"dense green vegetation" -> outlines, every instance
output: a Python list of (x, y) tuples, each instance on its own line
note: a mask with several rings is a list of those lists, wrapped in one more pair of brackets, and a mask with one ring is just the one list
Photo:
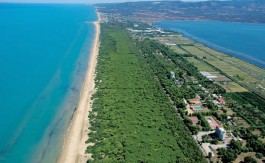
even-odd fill
[(247, 92), (245, 93), (226, 93), (225, 96), (227, 100), (227, 105), (231, 108), (232, 108), (234, 112), (236, 112), (239, 116), (243, 118), (253, 127), (258, 128), (262, 130), (264, 130), (265, 126), (265, 115), (261, 110), (265, 109), (264, 108), (264, 100), (260, 98), (259, 98), (255, 95)]
[[(265, 155), (265, 145), (261, 140), (259, 135), (251, 134), (256, 128), (262, 131), (262, 135), (264, 135), (264, 124), (265, 120), (264, 115), (261, 111), (264, 110), (264, 100), (255, 96), (249, 92), (245, 93), (226, 93), (225, 89), (201, 75), (195, 65), (190, 63), (182, 56), (175, 53), (165, 46), (150, 39), (141, 39), (137, 38), (133, 41), (125, 30), (126, 25), (119, 26), (115, 23), (111, 24), (103, 25), (101, 37), (101, 45), (97, 69), (96, 86), (99, 91), (93, 96), (94, 100), (93, 110), (90, 114), (91, 130), (89, 142), (95, 143), (95, 145), (88, 148), (87, 153), (93, 153), (93, 161), (98, 162), (104, 161), (109, 162), (205, 162), (205, 159), (191, 135), (203, 130), (207, 131), (211, 129), (204, 116), (212, 115), (228, 129), (232, 129), (234, 135), (246, 140), (246, 145), (232, 139), (229, 149), (223, 148), (219, 150), (218, 154), (223, 162), (230, 162), (236, 159), (240, 153), (251, 152), (257, 152), (257, 158)], [(227, 102), (226, 107), (231, 108), (234, 112), (232, 119), (237, 116), (244, 118), (251, 126), (251, 128), (240, 127), (236, 128), (231, 127), (227, 118), (226, 109), (222, 107), (218, 108), (212, 101), (210, 95), (214, 93), (223, 95)], [(208, 109), (207, 111), (190, 114), (186, 111), (185, 100), (194, 98), (199, 95)], [(190, 115), (197, 116), (199, 120), (199, 125), (193, 125), (189, 117)], [(204, 137), (204, 142), (209, 142), (213, 144), (218, 144), (218, 140)], [(170, 72), (175, 73), (175, 78), (170, 77)]]
[(250, 128), (247, 129), (242, 127), (240, 128), (238, 128), (233, 132), (235, 136), (238, 136), (247, 141), (247, 143), (245, 147), (245, 151), (250, 152), (257, 152), (263, 155), (265, 155), (265, 145), (262, 141), (258, 139), (258, 136), (251, 133)]
[[(253, 122), (262, 122), (263, 113), (255, 113), (255, 107), (262, 104), (260, 99), (253, 101), (253, 98), (247, 98), (246, 93), (244, 93), (241, 95), (233, 93), (226, 93), (222, 88), (208, 80), (203, 77), (194, 66), (185, 61), (180, 55), (171, 52), (170, 50), (155, 42), (147, 39), (148, 40), (141, 41), (137, 44), (140, 48), (149, 64), (152, 68), (165, 90), (176, 106), (184, 119), (185, 124), (187, 125), (192, 133), (196, 134), (198, 130), (210, 130), (210, 126), (203, 116), (213, 115), (218, 120), (224, 123), (226, 128), (227, 120), (226, 110), (222, 108), (220, 109), (225, 113), (220, 115), (217, 111), (219, 109), (210, 101), (205, 100), (210, 111), (206, 112), (193, 113), (193, 115), (196, 115), (200, 121), (201, 129), (192, 125), (185, 111), (185, 107), (186, 106), (182, 105), (183, 98), (193, 98), (195, 93), (202, 94), (200, 89), (196, 88), (196, 84), (192, 84), (188, 79), (191, 77), (196, 77), (198, 83), (204, 86), (211, 93), (224, 94), (228, 104), (228, 106), (238, 113), (241, 117), (245, 118), (252, 117)], [(232, 140), (229, 149), (221, 149), (221, 152), (219, 154), (224, 162), (230, 162), (236, 159), (238, 155), (242, 152), (260, 152), (263, 156), (264, 148), (264, 143), (258, 139), (258, 136), (253, 135), (249, 129), (243, 128), (240, 130), (235, 130), (234, 134), (238, 136), (247, 141), (247, 145), (243, 147), (239, 141)], [(170, 71), (174, 71), (176, 74), (176, 79), (184, 81), (184, 84), (179, 88), (174, 85), (172, 80), (167, 79), (164, 74)], [(212, 143), (218, 143), (215, 139)], [(251, 122), (250, 124), (257, 127), (256, 123), (253, 125)], [(257, 121), (257, 117), (261, 119)], [(249, 118), (248, 121), (252, 122)], [(248, 111), (249, 115), (247, 113)]]
[(242, 151), (242, 143), (238, 141), (236, 141), (233, 139), (230, 144), (230, 148), (226, 149), (227, 148), (219, 148), (218, 151), (218, 155), (221, 156), (222, 160), (222, 162), (228, 163), (233, 161), (237, 158), (237, 154), (238, 156)]
[(256, 159), (255, 159), (250, 156), (248, 156), (244, 158), (244, 163), (257, 163)]
[[(215, 84), (211, 81), (202, 76), (196, 67), (192, 64), (187, 61), (180, 55), (178, 55), (168, 48), (163, 45), (151, 40), (147, 39), (143, 41), (142, 41), (137, 44), (145, 56), (148, 61), (151, 65), (154, 65), (155, 59), (158, 59), (158, 63), (159, 61), (161, 65), (162, 64), (161, 60), (165, 60), (158, 57), (160, 56), (145, 55), (148, 54), (154, 54), (158, 53), (161, 54), (169, 60), (171, 60), (174, 65), (179, 78), (183, 78), (184, 74), (191, 77), (195, 77), (199, 84), (200, 84), (204, 87), (210, 90), (212, 90), (211, 93), (215, 93), (218, 94), (227, 92), (223, 88), (218, 85)], [(182, 92), (181, 95), (187, 99), (191, 97), (197, 92), (196, 88), (191, 88), (193, 89), (185, 90), (188, 92)], [(192, 83), (187, 80), (186, 81), (186, 85), (192, 85), (190, 84)], [(151, 68), (155, 69), (155, 66), (159, 66), (159, 64), (157, 64)], [(169, 67), (168, 63), (167, 61), (167, 65), (162, 65), (168, 67)], [(164, 68), (160, 68), (160, 70), (156, 70), (156, 71), (160, 71)], [(191, 92), (190, 93), (191, 90), (195, 90)], [(160, 72), (159, 73), (161, 76)], [(188, 87), (183, 87), (186, 88)]]
[[(224, 93), (225, 91), (223, 88), (215, 84), (211, 81), (202, 76), (196, 68), (188, 62), (181, 56), (173, 52), (169, 49), (162, 45), (152, 40), (146, 39), (147, 40), (136, 41), (138, 47), (142, 52), (145, 58), (159, 80), (162, 86), (173, 102), (184, 120), (185, 123), (193, 134), (195, 134), (201, 129), (196, 126), (192, 125), (187, 114), (186, 110), (186, 106), (183, 99), (190, 99), (195, 97), (196, 93), (199, 94), (202, 99), (205, 99), (208, 95), (198, 86), (199, 84), (204, 87), (208, 89), (210, 93)], [(207, 101), (207, 104), (211, 110), (210, 112), (206, 112), (201, 114), (196, 114), (200, 120), (201, 124), (203, 130), (207, 131), (211, 129), (208, 123), (203, 116), (208, 115), (212, 115), (216, 116), (218, 120), (222, 120), (222, 117), (216, 112), (217, 108), (209, 101)], [(175, 72), (177, 78), (173, 79), (169, 79), (166, 74), (171, 71)], [(183, 81), (183, 85), (177, 87), (174, 81)]]
[[(93, 110), (90, 114), (91, 129), (89, 141), (96, 144), (87, 149), (87, 153), (92, 153), (93, 160), (89, 160), (88, 162), (161, 162), (207, 162), (199, 149), (199, 148), (191, 136), (189, 131), (176, 113), (175, 109), (170, 102), (159, 82), (155, 74), (137, 48), (125, 30), (117, 26), (107, 25), (102, 24), (101, 43), (97, 69), (96, 83), (97, 91), (93, 96), (94, 101)], [(185, 96), (192, 96), (195, 94), (187, 92)], [(183, 107), (182, 102), (177, 103)]]

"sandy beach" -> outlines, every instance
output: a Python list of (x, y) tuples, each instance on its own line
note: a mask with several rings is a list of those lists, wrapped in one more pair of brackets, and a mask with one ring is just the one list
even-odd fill
[(97, 61), (97, 57), (99, 49), (100, 22), (100, 18), (98, 15), (98, 21), (94, 23), (96, 32), (94, 42), (91, 51), (91, 53), (88, 65), (88, 69), (86, 73), (80, 96), (79, 102), (71, 123), (66, 135), (64, 139), (64, 144), (60, 156), (58, 160), (59, 163), (68, 163), (85, 162), (92, 156), (84, 153), (88, 145), (84, 142), (88, 139), (88, 134), (89, 120), (88, 118), (89, 112), (92, 108), (92, 104), (91, 97), (95, 90), (95, 86), (94, 82), (95, 76), (95, 70)]

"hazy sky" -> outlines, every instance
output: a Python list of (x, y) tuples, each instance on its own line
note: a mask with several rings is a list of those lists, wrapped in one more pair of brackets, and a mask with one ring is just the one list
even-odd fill
[[(0, 2), (18, 2), (25, 3), (23, 2), (30, 3), (98, 3), (105, 2), (103, 3), (108, 2), (117, 2), (134, 1), (141, 1), (139, 0), (0, 0)], [(202, 1), (200, 0), (182, 0), (185, 1)], [(151, 1), (149, 0), (141, 0), (144, 1)]]

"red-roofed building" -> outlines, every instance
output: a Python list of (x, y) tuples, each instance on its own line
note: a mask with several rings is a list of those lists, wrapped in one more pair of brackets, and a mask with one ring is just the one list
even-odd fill
[(197, 117), (198, 116), (191, 116), (190, 119), (192, 121), (193, 125), (197, 124), (199, 121)]
[(225, 104), (225, 102), (226, 102), (224, 98), (220, 98), (216, 99), (219, 100), (217, 101), (223, 104)]
[(192, 105), (202, 105), (201, 101), (199, 100), (201, 99), (189, 99), (188, 102)]
[(212, 116), (206, 116), (205, 118), (208, 123), (212, 129), (216, 129), (216, 127), (221, 127)]

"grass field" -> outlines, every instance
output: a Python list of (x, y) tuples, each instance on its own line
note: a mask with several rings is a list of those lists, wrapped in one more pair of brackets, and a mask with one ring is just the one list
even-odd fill
[(188, 53), (179, 47), (177, 46), (170, 46), (171, 49), (178, 54), (182, 55), (187, 54), (188, 54)]
[[(217, 68), (228, 76), (232, 78), (236, 81), (239, 82), (244, 85), (248, 89), (257, 93), (265, 97), (265, 88), (261, 87), (265, 85), (265, 70), (238, 59), (227, 55), (204, 46), (200, 44), (197, 43), (192, 46), (181, 46), (185, 49), (191, 54), (192, 54), (201, 58), (206, 62), (212, 65)], [(231, 87), (226, 87), (233, 89), (234, 85), (229, 86)], [(200, 64), (199, 63), (198, 68), (202, 65)], [(193, 61), (194, 63), (194, 60), (190, 60)]]
[(160, 85), (155, 76), (143, 57), (139, 52), (126, 31), (117, 26), (103, 25), (101, 36), (101, 45), (98, 62), (97, 71), (97, 81), (96, 86), (98, 90), (94, 97), (93, 112), (90, 113), (91, 131), (89, 142), (95, 143), (95, 145), (88, 148), (87, 153), (92, 153), (95, 162), (206, 162), (201, 152), (184, 124), (179, 118)]
[(215, 71), (213, 67), (209, 66), (208, 64), (204, 62), (194, 58), (195, 57), (185, 57), (186, 60), (193, 64), (194, 64), (194, 66), (198, 68), (199, 71), (208, 71), (212, 72), (210, 71)]
[(204, 57), (208, 56), (207, 53), (206, 53), (203, 51), (192, 45), (193, 46), (180, 46), (189, 52), (190, 53), (199, 57)]
[(228, 82), (227, 84), (223, 85), (226, 90), (230, 92), (247, 92), (248, 90), (238, 84), (234, 82)]
[(216, 51), (212, 49), (202, 45), (198, 43), (195, 45), (195, 46), (204, 51), (218, 57), (231, 57), (229, 56), (224, 54), (220, 52)]
[(171, 41), (180, 45), (190, 45), (194, 44), (194, 41), (191, 40), (187, 38), (182, 36), (183, 35), (172, 35), (171, 37), (167, 37), (167, 39)]

